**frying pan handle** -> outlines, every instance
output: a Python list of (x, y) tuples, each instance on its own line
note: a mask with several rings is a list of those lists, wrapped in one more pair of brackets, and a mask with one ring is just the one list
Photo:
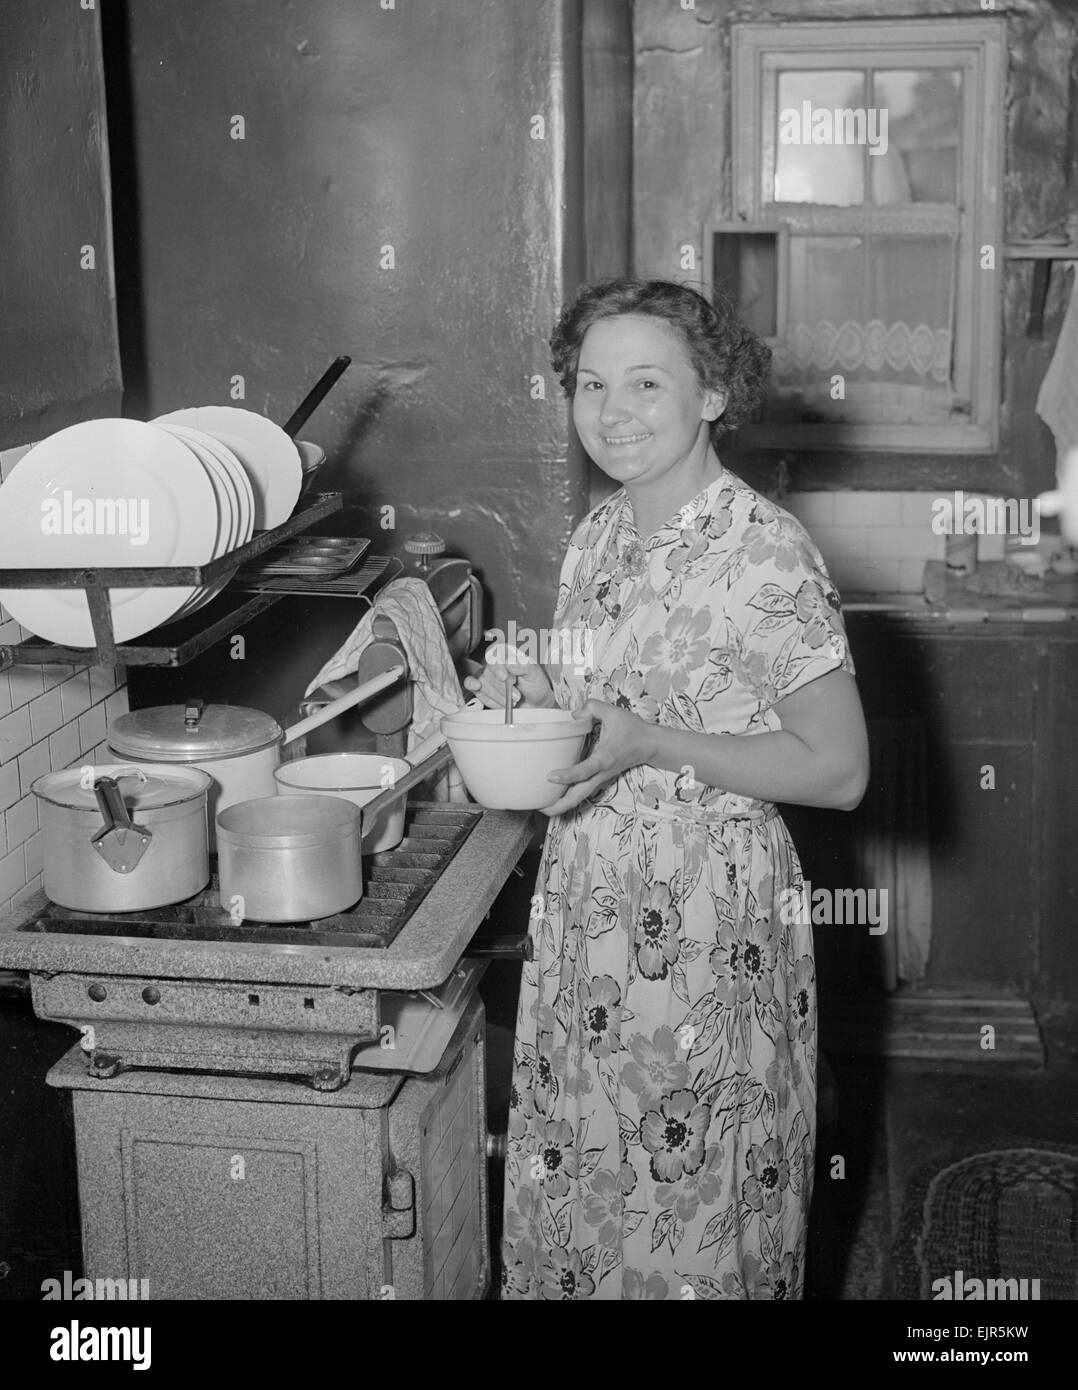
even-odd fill
[(294, 440), (307, 421), (332, 387), (351, 363), (352, 359), (347, 355), (339, 355), (304, 399), (283, 427), (285, 433)]

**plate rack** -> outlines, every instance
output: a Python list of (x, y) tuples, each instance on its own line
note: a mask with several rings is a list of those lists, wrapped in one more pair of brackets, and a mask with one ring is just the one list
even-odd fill
[[(355, 597), (383, 582), (400, 563), (391, 557), (369, 557), (358, 574), (333, 581), (294, 581), (289, 588), (228, 585), (219, 598), (194, 615), (146, 634), (155, 640), (116, 644), (109, 594), (111, 588), (187, 586), (205, 586), (247, 561), (254, 560), (343, 507), (342, 492), (313, 494), (288, 521), (254, 536), (248, 543), (199, 566), (84, 568), (34, 568), (0, 569), (0, 589), (80, 588), (85, 591), (96, 643), (92, 648), (71, 647), (38, 640), (0, 646), (0, 673), (16, 664), (38, 665), (59, 664), (181, 667), (289, 594), (329, 593)], [(237, 606), (229, 606), (242, 594), (249, 595)]]

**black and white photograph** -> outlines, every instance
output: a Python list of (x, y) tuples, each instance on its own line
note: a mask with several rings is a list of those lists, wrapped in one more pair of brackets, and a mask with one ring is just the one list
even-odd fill
[[(228, 1331), (217, 1369), (275, 1352), (273, 1303), (658, 1301), (802, 1304), (731, 1328), (709, 1323), (739, 1368), (761, 1370), (773, 1332), (863, 1340), (856, 1371), (909, 1362), (1053, 1365), (1078, 1285), (1078, 11), (1076, 0), (5, 0), (0, 15), (0, 1338), (32, 1373), (75, 1362), (141, 1371), (203, 1364), (190, 1320)], [(295, 1330), (341, 1328), (309, 1308)], [(509, 1327), (490, 1316), (487, 1362)]]

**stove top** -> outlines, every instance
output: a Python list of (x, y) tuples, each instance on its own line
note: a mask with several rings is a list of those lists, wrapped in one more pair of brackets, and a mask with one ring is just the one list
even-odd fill
[(364, 897), (349, 911), (313, 921), (285, 923), (234, 922), (219, 903), (216, 872), (208, 889), (183, 903), (136, 913), (85, 913), (49, 903), (23, 926), (22, 931), (97, 937), (149, 938), (201, 942), (372, 948), (381, 950), (390, 946), (472, 832), (483, 814), (480, 808), (444, 803), (412, 803), (408, 808), (405, 838), (398, 848), (368, 857), (364, 864)]

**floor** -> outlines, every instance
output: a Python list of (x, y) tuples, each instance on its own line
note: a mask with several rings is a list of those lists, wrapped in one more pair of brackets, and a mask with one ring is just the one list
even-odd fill
[[(884, 1061), (834, 1060), (838, 1082), (839, 1116), (835, 1134), (821, 1137), (810, 1243), (810, 1276), (807, 1297), (846, 1300), (893, 1298), (889, 1253), (910, 1178), (921, 1168), (934, 1168), (961, 1156), (1012, 1143), (1078, 1145), (1078, 1006), (1055, 1004), (1036, 1009), (1046, 1047), (1047, 1065), (1036, 1073), (1005, 1068), (977, 1073), (915, 1069)], [(845, 1155), (845, 1179), (832, 1179), (828, 1171), (830, 1155)]]
[[(831, 1058), (838, 1096), (835, 1121), (820, 1131), (806, 1298), (820, 1300), (862, 1301), (888, 1298), (891, 1236), (909, 1179), (918, 1167), (1013, 1140), (1078, 1144), (1078, 1004), (1037, 1010), (1047, 1049), (1047, 1068), (1035, 1074), (1001, 1070), (969, 1074), (911, 1071), (886, 1061)], [(10, 987), (0, 991), (0, 1170), (0, 1300), (39, 1299), (42, 1279), (79, 1266), (77, 1205), (73, 1181), (73, 1145), (64, 1094), (44, 1085), (45, 1071), (71, 1046), (72, 1030), (34, 1019), (27, 996)], [(493, 964), (482, 986), (490, 1021), (490, 1130), (504, 1130), (518, 965)], [(501, 1221), (502, 1165), (494, 1161), (490, 1173), (493, 1252), (496, 1261)], [(511, 890), (527, 895), (527, 882), (517, 879)]]

